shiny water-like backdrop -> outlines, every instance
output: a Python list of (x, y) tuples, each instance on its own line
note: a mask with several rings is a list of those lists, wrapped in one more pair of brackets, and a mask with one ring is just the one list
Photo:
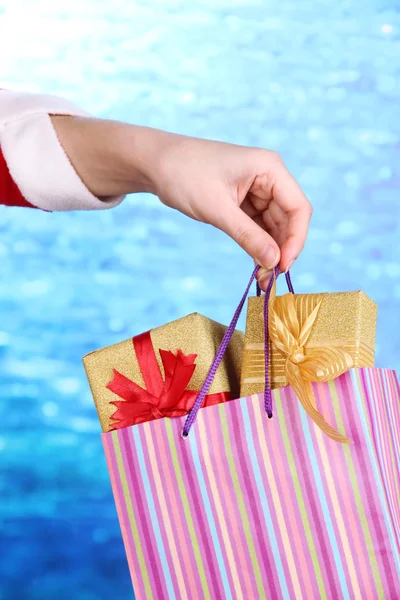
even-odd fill
[[(399, 149), (400, 127), (400, 17), (396, 0), (339, 1), (311, 0), (202, 0), (196, 3), (179, 0), (71, 0), (66, 3), (43, 0), (0, 0), (0, 87), (63, 94), (95, 114), (194, 135), (278, 150), (316, 207), (307, 246), (292, 272), (298, 292), (334, 291), (362, 289), (379, 303), (377, 366), (400, 367), (398, 309), (400, 297), (400, 170)], [(246, 283), (253, 263), (228, 237), (162, 206), (154, 197), (133, 196), (115, 210), (99, 213), (49, 214), (20, 209), (0, 209), (0, 420), (0, 600), (87, 600), (132, 598), (131, 586), (99, 435), (100, 430), (80, 359), (83, 354), (194, 311), (227, 324)]]

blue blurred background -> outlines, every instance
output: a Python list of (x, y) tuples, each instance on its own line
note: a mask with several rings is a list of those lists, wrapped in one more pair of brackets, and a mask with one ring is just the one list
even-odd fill
[[(362, 289), (379, 303), (377, 365), (399, 368), (398, 308), (400, 296), (400, 171), (399, 148), (400, 126), (400, 21), (398, 0), (280, 0), (201, 0), (195, 3), (176, 0), (73, 0), (63, 3), (52, 0), (0, 0), (0, 87), (65, 95), (96, 115), (242, 144), (264, 146), (279, 151), (315, 206), (308, 243), (292, 274), (299, 292)], [(131, 586), (100, 440), (100, 429), (80, 359), (86, 353), (196, 310), (227, 324), (251, 271), (252, 263), (224, 234), (189, 220), (147, 196), (135, 196), (113, 211), (101, 213), (49, 214), (20, 209), (0, 209), (0, 419), (0, 543), (0, 600), (87, 600), (132, 598)]]

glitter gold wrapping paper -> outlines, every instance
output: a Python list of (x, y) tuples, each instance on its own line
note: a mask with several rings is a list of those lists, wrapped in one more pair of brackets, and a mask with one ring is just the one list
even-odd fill
[[(199, 391), (225, 332), (226, 327), (197, 313), (194, 313), (162, 326), (152, 329), (150, 334), (157, 361), (161, 370), (164, 375), (159, 349), (171, 350), (175, 352), (180, 348), (184, 354), (197, 354), (195, 370), (187, 389)], [(110, 418), (117, 408), (109, 402), (120, 399), (106, 387), (113, 377), (113, 369), (116, 369), (141, 387), (145, 386), (131, 338), (114, 345), (90, 353), (84, 357), (83, 361), (103, 432), (111, 430)], [(208, 393), (231, 392), (234, 398), (239, 396), (239, 385), (244, 336), (242, 332), (236, 330)]]
[[(353, 367), (374, 367), (374, 362), (377, 310), (377, 304), (361, 291), (320, 294), (295, 294), (295, 302), (300, 328), (316, 306), (322, 302), (307, 345), (308, 348), (340, 347), (348, 352), (353, 360)], [(264, 364), (264, 336), (263, 309), (264, 297), (249, 297), (242, 367), (240, 396), (243, 397), (262, 392), (264, 388), (265, 371)], [(272, 389), (287, 385), (285, 373), (285, 358), (275, 347), (270, 345), (270, 377)]]

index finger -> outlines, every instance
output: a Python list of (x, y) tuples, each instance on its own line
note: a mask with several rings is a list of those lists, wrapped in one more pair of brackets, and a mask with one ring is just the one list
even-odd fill
[(290, 214), (288, 219), (286, 240), (281, 248), (281, 258), (279, 266), (282, 271), (287, 272), (300, 254), (305, 244), (308, 232), (312, 211), (311, 205), (309, 205), (298, 209)]
[(273, 196), (275, 201), (287, 215), (287, 220), (285, 241), (281, 247), (281, 257), (279, 265), (281, 271), (286, 271), (290, 268), (294, 261), (300, 254), (305, 244), (306, 239), (313, 210), (311, 205), (304, 193), (297, 182), (283, 164), (273, 188)]

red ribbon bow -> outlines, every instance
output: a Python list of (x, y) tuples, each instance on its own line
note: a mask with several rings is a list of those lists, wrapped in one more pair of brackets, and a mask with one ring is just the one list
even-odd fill
[[(176, 355), (171, 351), (159, 349), (165, 375), (164, 381), (157, 361), (149, 331), (133, 338), (133, 344), (146, 387), (146, 390), (114, 369), (114, 377), (106, 387), (124, 400), (110, 402), (118, 408), (111, 418), (114, 422), (112, 424), (113, 429), (118, 429), (164, 417), (177, 417), (186, 415), (190, 410), (199, 392), (186, 390), (196, 367), (195, 362), (196, 354), (186, 355), (179, 349)], [(231, 394), (223, 392), (206, 395), (203, 406), (208, 406), (220, 403), (231, 399)]]

